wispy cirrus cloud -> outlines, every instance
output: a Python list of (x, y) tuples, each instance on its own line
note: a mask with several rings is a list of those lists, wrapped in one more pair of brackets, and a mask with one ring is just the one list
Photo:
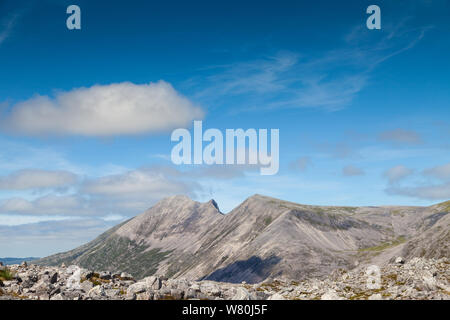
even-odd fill
[(381, 36), (375, 37), (365, 28), (359, 27), (354, 28), (344, 39), (342, 47), (320, 53), (311, 54), (283, 51), (254, 60), (238, 62), (232, 64), (215, 66), (208, 69), (211, 73), (203, 78), (191, 79), (190, 86), (198, 85), (203, 88), (194, 96), (199, 100), (211, 105), (220, 104), (223, 97), (239, 97), (240, 104), (238, 112), (244, 110), (248, 111), (257, 110), (285, 108), (323, 108), (329, 110), (339, 110), (349, 105), (360, 91), (364, 89), (370, 81), (371, 74), (376, 67), (385, 61), (414, 47), (424, 36), (429, 27), (409, 29), (405, 20), (396, 25), (388, 26), (384, 28), (388, 31)]
[(12, 14), (2, 20), (0, 20), (0, 45), (9, 38), (12, 33), (13, 29), (17, 22), (20, 15), (18, 14)]

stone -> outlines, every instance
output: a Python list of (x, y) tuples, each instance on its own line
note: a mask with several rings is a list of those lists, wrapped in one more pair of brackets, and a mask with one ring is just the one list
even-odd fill
[(89, 292), (93, 287), (93, 283), (91, 281), (87, 280), (84, 281), (80, 283), (81, 290), (83, 290), (85, 292)]
[(148, 292), (142, 292), (144, 293), (140, 293), (136, 295), (136, 300), (152, 300), (153, 296), (154, 295)]
[(137, 282), (129, 286), (127, 290), (127, 294), (134, 294), (141, 293), (146, 291), (148, 287), (147, 284), (147, 282), (143, 281), (139, 281), (141, 282)]
[(281, 294), (277, 293), (276, 293), (272, 295), (266, 300), (286, 300)]
[(51, 297), (50, 300), (67, 300), (65, 296), (61, 293), (57, 294), (56, 295)]
[(244, 288), (241, 287), (237, 288), (235, 295), (232, 298), (232, 300), (255, 300), (255, 297), (248, 292), (249, 291)]
[[(325, 300), (358, 299), (376, 300), (381, 299), (437, 299), (450, 300), (448, 280), (450, 274), (448, 258), (438, 260), (421, 258), (413, 258), (402, 264), (394, 263), (381, 266), (381, 273), (385, 279), (381, 290), (373, 291), (367, 288), (364, 268), (346, 271), (338, 270), (321, 280), (309, 279), (293, 281), (282, 278), (269, 280), (256, 284), (236, 284), (211, 281), (196, 281), (178, 278), (165, 280), (158, 276), (150, 276), (139, 281), (125, 280), (126, 274), (116, 273), (110, 281), (102, 281), (101, 285), (96, 286), (90, 281), (94, 275), (99, 276), (102, 272), (96, 273), (73, 265), (67, 268), (32, 265), (25, 267), (14, 265), (7, 267), (17, 276), (11, 280), (0, 281), (1, 299), (19, 297), (23, 299), (42, 300), (46, 299), (57, 300), (118, 300), (203, 299), (214, 300), (231, 299), (244, 300), (321, 299)], [(86, 275), (92, 275), (90, 279), (86, 279)]]
[(340, 300), (342, 299), (334, 290), (330, 290), (321, 296), (321, 300)]
[(49, 280), (51, 284), (53, 284), (57, 282), (58, 278), (58, 274), (57, 272), (53, 272), (50, 276), (50, 279)]
[(208, 295), (215, 296), (220, 296), (221, 292), (221, 291), (218, 285), (214, 283), (207, 282), (203, 284), (200, 287), (201, 292), (202, 292)]
[(398, 257), (395, 259), (395, 263), (398, 264), (404, 264), (405, 262), (404, 258), (402, 257)]
[(106, 280), (110, 280), (112, 277), (110, 272), (101, 272), (99, 275), (100, 279)]
[(96, 298), (100, 297), (105, 296), (105, 292), (104, 288), (100, 285), (96, 285), (98, 286), (94, 286), (88, 293), (88, 297), (92, 298)]
[(383, 298), (381, 294), (379, 293), (375, 294), (373, 294), (367, 298), (369, 299), (367, 300), (383, 300)]
[(175, 300), (179, 300), (183, 299), (184, 293), (179, 289), (171, 289), (170, 292), (170, 296), (174, 298)]
[(133, 276), (130, 274), (125, 272), (121, 272), (123, 273), (120, 273), (119, 277), (124, 280), (128, 280), (133, 279)]
[(148, 289), (156, 290), (160, 290), (162, 286), (162, 283), (161, 278), (154, 276), (150, 276), (145, 278), (141, 281), (145, 281), (146, 285)]

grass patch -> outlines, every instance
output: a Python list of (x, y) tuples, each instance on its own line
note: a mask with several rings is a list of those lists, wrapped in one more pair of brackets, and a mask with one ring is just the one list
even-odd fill
[(266, 217), (264, 220), (265, 225), (268, 226), (272, 221), (272, 217)]
[(94, 273), (91, 277), (87, 278), (83, 277), (80, 281), (80, 283), (87, 281), (91, 282), (94, 285), (92, 286), (97, 286), (106, 283), (110, 283), (110, 280), (102, 279), (101, 279), (99, 274), (98, 273)]
[(10, 269), (4, 268), (6, 269), (0, 270), (0, 281), (5, 281), (12, 280), (14, 277), (14, 273), (9, 270)]
[(399, 237), (392, 241), (382, 243), (376, 246), (369, 247), (360, 249), (358, 251), (362, 252), (367, 251), (374, 251), (376, 252), (384, 250), (389, 248), (394, 247), (403, 243), (407, 240), (406, 239), (404, 236), (399, 236)]

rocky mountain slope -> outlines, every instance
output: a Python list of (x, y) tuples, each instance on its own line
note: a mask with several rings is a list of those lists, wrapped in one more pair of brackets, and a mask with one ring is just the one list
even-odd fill
[(75, 266), (49, 267), (23, 264), (10, 267), (7, 273), (9, 278), (4, 280), (0, 272), (0, 300), (21, 299), (46, 300), (146, 300), (202, 299), (215, 300), (221, 299), (248, 300), (307, 300), (311, 299), (334, 300), (388, 300), (420, 299), (433, 300), (450, 300), (450, 262), (447, 258), (437, 259), (414, 258), (406, 262), (399, 257), (395, 263), (388, 264), (381, 268), (377, 286), (368, 286), (369, 278), (367, 271), (361, 268), (348, 272), (342, 269), (336, 270), (329, 276), (324, 279), (310, 279), (302, 281), (279, 278), (255, 284), (235, 284), (210, 281), (195, 281), (181, 278), (170, 279), (154, 276), (150, 276), (138, 281), (134, 280), (128, 273), (95, 272)]
[(41, 265), (75, 264), (89, 269), (127, 272), (138, 278), (155, 275), (171, 278), (202, 279), (239, 283), (243, 281), (254, 283), (279, 276), (300, 280), (313, 277), (322, 278), (337, 268), (351, 269), (358, 265), (375, 264), (384, 265), (400, 254), (408, 258), (415, 257), (440, 258), (449, 256), (449, 216), (450, 202), (428, 207), (333, 207), (301, 205), (255, 194), (226, 215), (222, 214), (213, 200), (202, 204), (183, 196), (174, 196), (161, 201), (147, 211), (109, 230), (94, 240), (76, 249), (41, 259), (36, 262)]

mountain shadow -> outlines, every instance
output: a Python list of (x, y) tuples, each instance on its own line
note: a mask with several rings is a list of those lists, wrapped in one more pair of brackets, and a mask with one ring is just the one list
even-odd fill
[(200, 280), (210, 280), (222, 282), (239, 283), (243, 281), (250, 283), (257, 283), (266, 279), (270, 274), (274, 266), (278, 264), (282, 259), (274, 255), (265, 259), (255, 256), (253, 256), (248, 259), (234, 262), (223, 268), (218, 269), (209, 275)]

